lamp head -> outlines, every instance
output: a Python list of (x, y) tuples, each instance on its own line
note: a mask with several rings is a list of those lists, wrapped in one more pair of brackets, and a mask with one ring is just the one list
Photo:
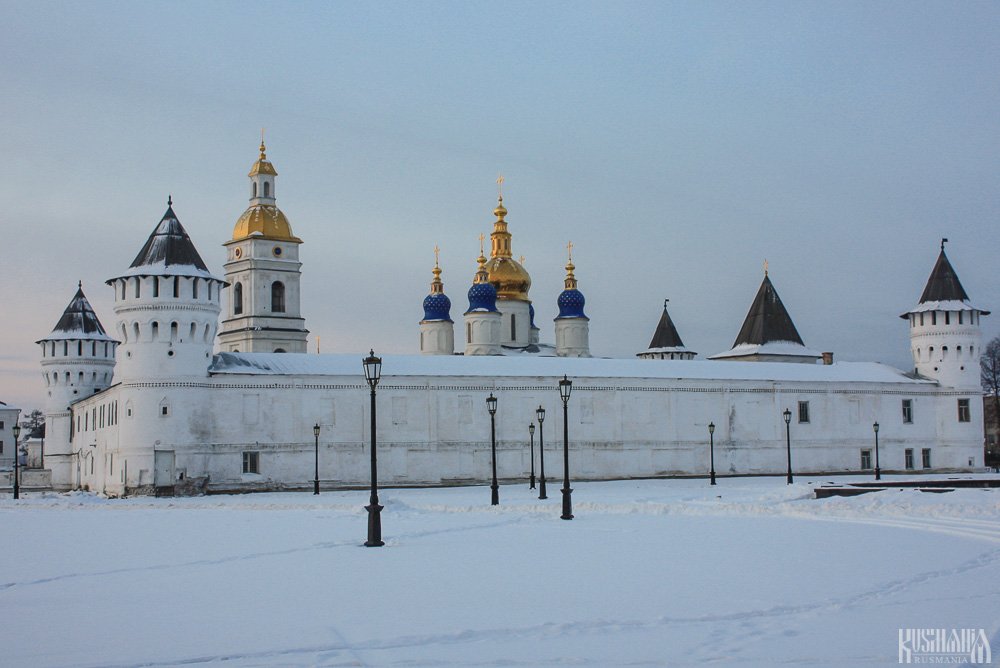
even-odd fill
[(536, 411), (536, 416), (539, 424), (543, 423), (545, 416), (545, 410), (540, 404)]
[(708, 426), (708, 429), (710, 434), (714, 434), (715, 428), (714, 422), (710, 422)]
[(317, 423), (313, 426), (313, 430), (314, 436), (318, 437), (320, 433), (321, 429), (319, 424)]
[(880, 426), (878, 422), (876, 421), (873, 425), (873, 431), (877, 434), (879, 431)]
[(791, 417), (791, 410), (786, 408), (783, 413), (783, 417), (786, 424), (786, 425), (790, 423)]
[(369, 356), (364, 359), (363, 364), (366, 380), (372, 389), (376, 387), (380, 379), (382, 359), (376, 356), (372, 348)]
[(12, 433), (16, 444), (18, 440), (21, 432), (21, 428), (19, 424), (15, 423), (12, 428)]
[(529, 428), (528, 426), (529, 433), (532, 437), (534, 435), (535, 431), (535, 425), (532, 421), (532, 423), (529, 423)]
[(488, 410), (491, 415), (495, 415), (497, 408), (498, 399), (491, 393), (486, 400)]
[(569, 380), (565, 374), (563, 379), (559, 381), (559, 388), (560, 396), (564, 404), (569, 400), (572, 388), (572, 381)]

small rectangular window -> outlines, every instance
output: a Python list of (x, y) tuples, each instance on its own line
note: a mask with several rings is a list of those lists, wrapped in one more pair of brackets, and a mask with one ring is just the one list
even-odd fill
[(5, 427), (5, 421), (1, 420), (0, 421), (0, 429), (4, 429)]
[(905, 457), (905, 461), (904, 463), (905, 469), (911, 470), (914, 469), (914, 454), (912, 449), (905, 449), (904, 453)]
[(945, 318), (945, 325), (950, 325), (950, 311), (946, 311), (944, 312)]
[(971, 422), (970, 406), (969, 399), (958, 399), (958, 422)]
[(243, 473), (259, 474), (259, 452), (243, 452)]
[(4, 443), (2, 439), (0, 439), (0, 454), (4, 453), (3, 452), (4, 447)]
[(862, 449), (861, 452), (861, 470), (870, 470), (872, 467), (872, 451), (869, 449)]
[(903, 399), (902, 402), (902, 416), (904, 424), (909, 424), (913, 422), (912, 399)]
[(922, 449), (922, 467), (926, 469), (931, 468), (931, 449), (927, 448)]
[(809, 401), (798, 401), (798, 423), (810, 423), (809, 408)]
[(964, 324), (963, 321), (963, 313), (962, 311), (958, 311), (958, 323), (959, 325)]

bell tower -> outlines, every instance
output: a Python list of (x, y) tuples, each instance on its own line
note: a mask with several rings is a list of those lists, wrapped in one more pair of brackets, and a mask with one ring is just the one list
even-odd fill
[(225, 272), (228, 299), (219, 336), (219, 347), (224, 352), (306, 353), (307, 334), (300, 307), (301, 264), (298, 253), (302, 240), (293, 235), (288, 219), (276, 205), (275, 186), (277, 172), (266, 156), (266, 148), (262, 139), (259, 157), (248, 174), (251, 184), (250, 205), (237, 221), (231, 240), (223, 244), (227, 249)]

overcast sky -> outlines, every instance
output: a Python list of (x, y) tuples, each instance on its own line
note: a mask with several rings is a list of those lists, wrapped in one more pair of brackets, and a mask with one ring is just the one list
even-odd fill
[[(80, 281), (108, 331), (114, 327), (111, 290), (103, 282), (126, 269), (165, 210), (167, 196), (209, 267), (222, 276), (223, 246), (249, 198), (247, 172), (254, 161), (262, 125), (278, 176), (277, 200), (303, 243), (303, 315), (325, 352), (416, 353), (435, 244), (440, 245), (445, 288), (459, 324), (478, 255), (478, 234), (491, 231), (497, 174), (502, 171), (514, 256), (525, 255), (542, 340), (550, 343), (569, 239), (590, 322), (593, 354), (628, 357), (648, 346), (665, 298), (684, 343), (704, 357), (730, 348), (761, 280), (763, 262), (808, 347), (848, 360), (875, 360), (910, 369), (907, 325), (896, 316), (914, 306), (937, 256), (940, 237), (949, 237), (948, 253), (974, 305), (999, 310), (997, 223), (1000, 206), (1000, 4), (993, 2), (383, 3), (64, 3), (3, 1), (0, 39), (2, 279), (0, 283), (0, 400), (27, 408), (42, 406), (43, 388), (34, 341), (49, 334)], [(1000, 316), (983, 319), (987, 339), (1000, 333)]]

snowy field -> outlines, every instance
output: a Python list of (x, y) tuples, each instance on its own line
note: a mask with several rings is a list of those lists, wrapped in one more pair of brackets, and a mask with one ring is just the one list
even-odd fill
[(539, 501), (526, 485), (500, 487), (501, 506), (490, 507), (488, 487), (382, 490), (384, 548), (365, 548), (367, 493), (358, 491), (165, 499), (108, 500), (86, 494), (30, 494), (16, 504), (7, 494), (0, 502), (0, 664), (7, 666), (636, 666), (841, 666), (896, 665), (898, 628), (986, 628), (996, 665), (1000, 655), (1000, 490), (971, 489), (939, 494), (892, 490), (855, 497), (814, 500), (811, 489), (824, 480), (757, 479), (679, 480), (579, 483), (574, 487), (574, 521), (560, 521), (559, 482), (551, 481), (548, 501)]

